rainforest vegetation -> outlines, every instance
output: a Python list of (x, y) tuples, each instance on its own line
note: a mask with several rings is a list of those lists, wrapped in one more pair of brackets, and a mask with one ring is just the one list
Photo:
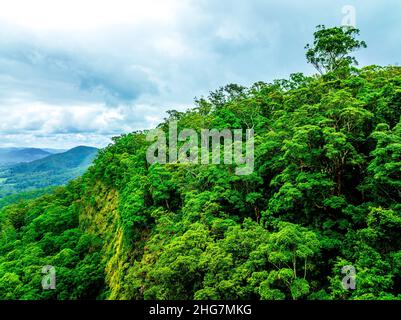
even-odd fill
[[(255, 166), (251, 175), (235, 175), (235, 165), (148, 164), (145, 155), (150, 142), (146, 140), (146, 132), (135, 132), (114, 138), (112, 144), (100, 151), (93, 164), (84, 175), (45, 195), (7, 206), (0, 211), (0, 299), (400, 299), (401, 293), (401, 68), (394, 66), (370, 66), (358, 68), (352, 51), (366, 47), (355, 28), (318, 26), (313, 43), (306, 47), (306, 59), (319, 70), (317, 75), (292, 74), (289, 78), (266, 83), (259, 82), (247, 88), (233, 83), (195, 100), (195, 107), (185, 112), (171, 110), (159, 128), (166, 129), (170, 120), (177, 121), (179, 130), (186, 128), (246, 129), (253, 128), (255, 133)], [(51, 264), (56, 270), (56, 290), (42, 290), (42, 268)], [(355, 290), (343, 288), (343, 266), (354, 266), (356, 274)]]

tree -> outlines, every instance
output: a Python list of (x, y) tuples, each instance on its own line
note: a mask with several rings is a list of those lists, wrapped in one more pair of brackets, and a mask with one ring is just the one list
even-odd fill
[(375, 149), (372, 153), (373, 159), (368, 167), (368, 170), (371, 174), (367, 180), (366, 188), (371, 192), (375, 192), (379, 197), (387, 202), (399, 203), (401, 199), (401, 122), (391, 130), (387, 124), (379, 124), (371, 136), (378, 141)]
[(284, 222), (278, 223), (279, 231), (271, 235), (268, 246), (268, 261), (274, 266), (276, 270), (271, 271), (266, 281), (261, 284), (264, 292), (269, 292), (265, 290), (268, 287), (275, 289), (274, 286), (283, 284), (288, 288), (291, 298), (295, 300), (309, 293), (310, 286), (307, 280), (308, 270), (311, 267), (310, 260), (319, 253), (320, 245), (319, 241), (315, 233), (297, 225)]
[(350, 53), (361, 48), (367, 48), (366, 42), (357, 40), (356, 38), (359, 34), (359, 29), (352, 27), (346, 26), (327, 28), (323, 25), (319, 25), (316, 32), (314, 34), (314, 41), (313, 45), (307, 44), (305, 48), (307, 51), (306, 55), (307, 61), (313, 65), (321, 74), (334, 71), (343, 67), (348, 67), (353, 63), (357, 65), (357, 61)]

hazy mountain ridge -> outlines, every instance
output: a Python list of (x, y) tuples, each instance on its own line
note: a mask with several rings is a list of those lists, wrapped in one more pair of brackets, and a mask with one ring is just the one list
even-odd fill
[(29, 147), (0, 147), (0, 165), (11, 165), (19, 163), (23, 163), (30, 162), (41, 159), (53, 154), (57, 154), (62, 153), (68, 151), (68, 149), (39, 148)]
[(80, 146), (61, 153), (53, 154), (49, 154), (45, 157), (29, 162), (3, 166), (0, 170), (0, 198), (12, 195), (19, 192), (23, 192), (46, 188), (50, 186), (55, 186), (62, 185), (82, 174), (90, 165), (98, 153), (98, 149), (92, 147)]
[(40, 172), (55, 171), (67, 169), (73, 169), (82, 166), (89, 166), (92, 161), (97, 153), (98, 149), (92, 147), (78, 146), (63, 153), (53, 154), (41, 159), (26, 163), (22, 163), (11, 167), (10, 171), (12, 174)]
[(52, 154), (51, 152), (42, 149), (36, 148), (0, 148), (0, 165), (7, 165), (19, 163), (24, 162), (29, 162), (37, 160), (48, 156)]

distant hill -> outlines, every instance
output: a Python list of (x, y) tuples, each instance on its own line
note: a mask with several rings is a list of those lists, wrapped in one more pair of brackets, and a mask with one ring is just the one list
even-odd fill
[(98, 149), (91, 147), (80, 146), (69, 150), (63, 153), (54, 154), (38, 160), (32, 162), (19, 164), (14, 166), (10, 168), (10, 174), (31, 173), (37, 173), (53, 171), (58, 171), (67, 169), (75, 169), (79, 167), (88, 167), (92, 162), (98, 151)]
[(43, 150), (52, 154), (56, 154), (61, 153), (68, 151), (68, 149), (61, 149), (45, 148), (40, 148)]
[(50, 154), (43, 158), (30, 162), (0, 167), (0, 198), (20, 192), (30, 191), (64, 184), (85, 172), (97, 155), (98, 149), (92, 147), (80, 146), (67, 151), (56, 154)]
[(0, 165), (4, 165), (13, 164), (24, 162), (29, 162), (44, 158), (52, 154), (54, 152), (51, 152), (37, 148), (0, 148)]

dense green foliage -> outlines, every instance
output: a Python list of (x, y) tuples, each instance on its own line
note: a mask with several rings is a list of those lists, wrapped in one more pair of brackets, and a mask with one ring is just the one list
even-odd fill
[[(137, 132), (116, 138), (113, 144), (101, 151), (94, 163), (84, 176), (40, 198), (4, 208), (0, 213), (0, 299), (344, 299), (397, 299), (401, 297), (401, 125), (401, 68), (371, 66), (360, 69), (339, 70), (320, 76), (309, 77), (299, 74), (271, 83), (257, 83), (250, 88), (230, 85), (196, 101), (196, 108), (184, 112), (170, 111), (168, 120), (159, 126), (165, 129), (169, 120), (177, 120), (179, 129), (192, 128), (198, 131), (202, 128), (255, 128), (255, 171), (249, 175), (239, 176), (234, 174), (234, 165), (147, 164), (145, 156), (148, 145), (143, 132)], [(57, 273), (57, 290), (41, 290), (41, 268), (45, 265), (54, 265)], [(351, 265), (356, 268), (356, 290), (345, 290), (342, 286), (342, 266)]]
[(43, 195), (51, 193), (53, 191), (55, 187), (46, 187), (46, 188), (31, 190), (33, 191), (20, 192), (1, 198), (0, 199), (0, 209), (9, 205), (25, 200), (33, 199)]
[(90, 147), (85, 147), (77, 147), (62, 153), (54, 154), (29, 162), (10, 165), (0, 167), (0, 207), (2, 198), (7, 197), (9, 201), (13, 199), (18, 198), (18, 194), (24, 193), (27, 195), (36, 193), (43, 194), (40, 190), (46, 189), (51, 186), (57, 186), (65, 184), (69, 181), (83, 174), (97, 155), (98, 149)]

